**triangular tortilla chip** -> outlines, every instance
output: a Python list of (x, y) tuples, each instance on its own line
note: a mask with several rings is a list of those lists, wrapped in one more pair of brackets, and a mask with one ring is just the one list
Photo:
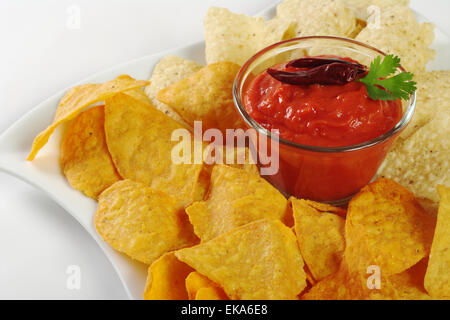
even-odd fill
[(349, 9), (345, 7), (341, 0), (329, 1), (331, 0), (284, 0), (277, 7), (277, 18), (280, 20), (294, 20), (297, 24), (294, 34), (298, 37), (311, 36), (336, 36), (349, 37), (353, 32), (356, 27), (356, 19), (354, 13)]
[(221, 63), (210, 64), (187, 78), (168, 87), (162, 90), (158, 94), (158, 100), (168, 105), (176, 111), (190, 126), (194, 127), (194, 121), (202, 121), (202, 130), (219, 129), (225, 134), (225, 129), (245, 128), (244, 123), (233, 102), (233, 86), (236, 75), (240, 69), (239, 65), (229, 62), (219, 62)]
[(266, 22), (260, 17), (252, 17), (242, 14), (236, 14), (224, 8), (212, 7), (208, 10), (204, 21), (206, 54), (206, 60), (208, 64), (225, 61), (230, 61), (242, 65), (256, 53), (269, 45), (295, 37), (295, 32), (296, 22), (290, 19), (273, 19)]
[(221, 286), (230, 298), (247, 300), (252, 299), (296, 299), (306, 286), (306, 277), (303, 267), (303, 261), (293, 232), (280, 221), (263, 219), (246, 225), (224, 234), (212, 240), (193, 247), (180, 250), (175, 253), (178, 258)]
[(285, 218), (287, 211), (287, 200), (279, 191), (258, 175), (239, 169), (223, 165), (215, 165), (212, 171), (210, 187), (207, 200), (202, 202), (197, 202), (187, 208), (186, 211), (193, 226), (196, 234), (202, 241), (208, 241), (228, 231), (253, 221), (265, 218), (281, 220)]
[(357, 41), (366, 43), (388, 54), (395, 54), (401, 58), (402, 66), (408, 71), (413, 72), (424, 71), (427, 63), (435, 58), (435, 51), (429, 48), (434, 39), (434, 25), (431, 23), (419, 23), (413, 10), (406, 6), (394, 6), (385, 8), (378, 12), (372, 14), (381, 14), (378, 18), (379, 26), (369, 25), (360, 32), (356, 38)]
[(193, 272), (193, 269), (176, 258), (173, 252), (169, 252), (164, 255), (154, 262), (152, 264), (148, 270), (147, 282), (143, 296), (145, 300), (187, 300), (188, 296), (185, 285), (185, 280), (189, 274)]
[(38, 135), (33, 142), (32, 148), (27, 160), (32, 161), (40, 150), (48, 141), (51, 135), (58, 126), (63, 123), (74, 118), (85, 108), (97, 102), (106, 100), (107, 99), (118, 93), (148, 85), (150, 82), (136, 80), (124, 77), (119, 77), (119, 78), (100, 84), (84, 84), (71, 88), (61, 100), (56, 111), (53, 123)]
[(176, 56), (163, 57), (154, 69), (150, 80), (150, 85), (145, 88), (145, 92), (150, 99), (152, 104), (159, 110), (163, 112), (175, 120), (184, 123), (184, 120), (171, 108), (157, 99), (158, 92), (177, 82), (182, 80), (194, 73), (200, 70), (203, 66), (195, 62)]
[(292, 207), (294, 216), (296, 234), (301, 252), (304, 260), (315, 280), (319, 281), (338, 271), (340, 264), (342, 260), (345, 247), (345, 240), (344, 236), (345, 228), (345, 220), (337, 215), (330, 213), (318, 211), (306, 201), (291, 198)]
[(188, 293), (189, 300), (227, 300), (228, 298), (221, 287), (203, 275), (196, 271), (189, 274), (185, 281), (186, 285), (186, 289)]

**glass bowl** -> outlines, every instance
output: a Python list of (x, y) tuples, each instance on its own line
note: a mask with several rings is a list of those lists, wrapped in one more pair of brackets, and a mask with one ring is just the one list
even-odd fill
[[(275, 135), (256, 122), (247, 112), (242, 101), (243, 94), (253, 78), (271, 66), (307, 56), (322, 55), (335, 55), (343, 57), (348, 57), (368, 66), (373, 59), (387, 54), (368, 45), (349, 39), (325, 36), (297, 38), (277, 43), (262, 50), (246, 62), (236, 77), (233, 90), (234, 101), (238, 111), (248, 126), (256, 131), (256, 135), (250, 135), (250, 146), (257, 151), (259, 160), (262, 156), (258, 141), (262, 139), (271, 140), (272, 144), (268, 143), (272, 159), (278, 159), (278, 170), (264, 177), (286, 195), (338, 205), (343, 205), (356, 193), (373, 179), (395, 140), (406, 127), (414, 115), (416, 100), (416, 94), (411, 95), (409, 101), (403, 101), (403, 117), (391, 130), (373, 139), (359, 144), (340, 147), (319, 147), (308, 145), (304, 145), (289, 141)], [(269, 165), (258, 161), (260, 169)], [(403, 68), (399, 67), (397, 72), (405, 72)]]

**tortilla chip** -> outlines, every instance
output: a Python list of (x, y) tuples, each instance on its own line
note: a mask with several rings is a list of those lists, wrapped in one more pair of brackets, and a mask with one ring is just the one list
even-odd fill
[(287, 211), (287, 201), (281, 193), (260, 176), (238, 169), (223, 165), (215, 165), (212, 171), (211, 178), (211, 183), (207, 200), (195, 203), (186, 209), (189, 219), (194, 227), (195, 234), (203, 241), (208, 241), (228, 231), (253, 221), (265, 218), (283, 220)]
[(196, 292), (195, 300), (229, 300), (224, 292), (220, 288), (216, 287), (204, 287), (199, 289), (197, 293)]
[(439, 116), (420, 129), (405, 141), (398, 144), (388, 155), (383, 165), (379, 171), (379, 175), (384, 177), (393, 179), (399, 183), (408, 187), (417, 197), (430, 199), (437, 204), (439, 200), (438, 194), (435, 189), (435, 185), (450, 185), (450, 154), (449, 150), (450, 142), (450, 113), (439, 113)]
[(233, 95), (232, 90), (235, 77), (240, 69), (239, 65), (229, 62), (222, 62), (211, 64), (185, 79), (170, 86), (162, 90), (158, 94), (158, 99), (173, 108), (190, 126), (194, 127), (194, 121), (202, 121), (202, 126), (203, 130), (214, 128), (221, 130), (224, 134), (226, 129), (245, 128), (244, 123), (237, 111), (233, 101)]
[(185, 280), (189, 274), (194, 270), (176, 258), (173, 252), (167, 253), (157, 260), (149, 267), (147, 281), (143, 296), (145, 300), (188, 300), (188, 295), (185, 286)]
[(354, 11), (358, 19), (367, 20), (372, 11), (368, 9), (371, 6), (376, 6), (383, 10), (390, 7), (399, 5), (404, 6), (408, 6), (410, 1), (411, 0), (344, 0), (344, 5)]
[(414, 12), (406, 6), (394, 6), (381, 11), (380, 24), (379, 28), (367, 27), (360, 32), (356, 40), (367, 43), (379, 49), (388, 54), (395, 54), (401, 58), (402, 65), (407, 71), (416, 72), (425, 70), (427, 62), (434, 59), (435, 55), (435, 51), (429, 48), (434, 39), (434, 25), (430, 23), (419, 24), (416, 19)]
[(102, 193), (99, 198), (98, 208), (95, 214), (94, 222), (97, 230), (104, 240), (118, 251), (126, 254), (132, 258), (147, 264), (150, 264), (168, 251), (179, 249), (179, 235), (184, 232), (181, 214), (177, 207), (176, 201), (170, 196), (162, 192), (154, 190), (140, 183), (129, 180), (124, 180), (116, 183)]
[(61, 100), (56, 111), (53, 123), (38, 135), (34, 140), (31, 151), (27, 159), (28, 161), (32, 161), (40, 150), (48, 141), (51, 135), (58, 126), (63, 123), (74, 118), (85, 108), (93, 104), (107, 99), (118, 93), (148, 85), (148, 81), (140, 81), (132, 79), (119, 78), (100, 84), (84, 84), (71, 88)]
[(381, 272), (380, 284), (380, 288), (369, 288), (367, 282), (369, 274), (362, 275), (355, 272), (350, 272), (345, 262), (341, 266), (338, 272), (323, 280), (316, 285), (308, 292), (302, 296), (302, 300), (429, 300), (430, 298), (424, 290), (423, 286), (424, 266), (426, 266), (426, 258), (415, 266), (399, 274), (388, 277), (385, 277)]
[[(171, 141), (172, 133), (178, 129), (186, 129), (182, 125), (150, 105), (144, 104), (125, 94), (118, 94), (106, 101), (105, 116), (105, 130), (108, 147), (114, 163), (120, 175), (124, 178), (144, 183), (157, 190), (165, 192), (176, 197), (179, 208), (183, 208), (195, 201), (203, 198), (197, 191), (196, 186), (203, 164), (178, 164), (172, 161), (172, 149), (180, 143), (187, 143), (186, 148), (191, 149), (191, 139), (181, 142)], [(190, 162), (194, 163), (193, 155)]]
[(306, 276), (303, 269), (303, 261), (297, 245), (295, 236), (291, 230), (279, 221), (263, 219), (246, 225), (224, 234), (212, 240), (193, 247), (180, 250), (175, 253), (178, 258), (221, 286), (229, 297), (233, 299), (253, 300), (266, 299), (296, 299), (297, 295), (306, 287)]
[(355, 300), (364, 299), (364, 294), (361, 282), (361, 278), (350, 274), (344, 261), (341, 265), (339, 271), (324, 279), (313, 286), (311, 290), (310, 290), (301, 297), (302, 300)]
[(267, 46), (280, 41), (289, 39), (294, 37), (295, 22), (288, 19), (275, 19), (265, 22), (261, 17), (251, 17), (241, 14), (235, 14), (224, 8), (211, 7), (207, 12), (204, 23), (206, 51), (206, 60), (208, 64), (224, 61), (230, 61), (242, 65), (251, 57), (259, 51)]
[(322, 203), (309, 200), (303, 200), (307, 205), (315, 209), (320, 212), (332, 213), (344, 218), (346, 217), (346, 210), (342, 208), (333, 206), (326, 203)]
[(346, 240), (345, 257), (350, 270), (364, 275), (368, 267), (373, 265), (379, 266), (384, 276), (388, 276), (400, 273), (410, 268), (429, 254), (435, 224), (435, 220), (427, 214), (417, 201), (413, 194), (400, 185), (389, 179), (379, 179), (362, 189), (360, 193), (351, 200), (348, 210), (345, 230)]
[(441, 199), (439, 209), (437, 224), (434, 236), (428, 267), (425, 278), (425, 286), (428, 293), (433, 297), (450, 299), (450, 187), (440, 186), (438, 188)]
[(81, 191), (88, 196), (96, 200), (100, 193), (116, 182), (121, 179), (116, 170), (110, 156), (106, 143), (104, 129), (104, 106), (97, 106), (89, 109), (79, 114), (69, 128), (61, 144), (60, 159), (60, 163), (62, 171), (73, 188)]
[(157, 98), (158, 92), (166, 88), (175, 83), (184, 79), (198, 71), (202, 68), (202, 65), (195, 62), (180, 57), (172, 56), (168, 56), (160, 60), (160, 61), (154, 68), (150, 81), (150, 85), (145, 88), (145, 92), (150, 99), (152, 104), (159, 110), (175, 120), (184, 123), (184, 122), (180, 115), (167, 105), (161, 102)]
[(389, 283), (393, 290), (394, 294), (392, 298), (396, 300), (430, 300), (431, 298), (426, 292), (424, 286), (424, 282), (425, 272), (427, 267), (428, 259), (424, 259), (416, 265), (400, 274), (392, 276), (388, 279)]
[(450, 114), (450, 70), (445, 71), (418, 72), (414, 75), (414, 79), (418, 84), (416, 108), (413, 118), (408, 126), (401, 135), (399, 139), (399, 142), (409, 138), (416, 132), (435, 118), (440, 116), (442, 113), (446, 114)]
[(318, 36), (323, 35), (348, 37), (353, 33), (356, 26), (356, 19), (354, 14), (350, 9), (346, 8), (341, 0), (285, 0), (277, 6), (277, 18), (281, 20), (294, 20), (297, 24), (295, 33), (297, 37), (310, 36)]
[(186, 289), (188, 293), (189, 299), (190, 300), (194, 300), (198, 290), (201, 288), (205, 287), (209, 287), (215, 285), (211, 280), (196, 271), (192, 271), (187, 277), (185, 281)]
[(249, 148), (222, 146), (224, 145), (208, 145), (205, 150), (208, 156), (204, 156), (205, 162), (210, 165), (221, 164), (225, 164), (231, 167), (241, 169), (250, 173), (257, 175), (259, 175), (259, 170), (256, 164), (256, 160)]
[(190, 273), (186, 279), (186, 287), (188, 294), (190, 300), (226, 300), (228, 299), (226, 295), (223, 290), (220, 286), (210, 280), (210, 279), (195, 271)]
[(345, 247), (345, 240), (344, 236), (345, 228), (345, 220), (337, 215), (325, 212), (320, 212), (303, 200), (293, 198), (289, 199), (292, 204), (297, 238), (302, 256), (311, 273), (315, 280), (319, 281), (337, 272), (342, 260)]

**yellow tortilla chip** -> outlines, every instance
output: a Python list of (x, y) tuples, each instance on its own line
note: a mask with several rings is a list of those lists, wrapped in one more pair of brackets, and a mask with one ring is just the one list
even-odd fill
[(389, 277), (388, 281), (388, 285), (391, 286), (393, 293), (392, 299), (399, 300), (430, 300), (431, 298), (426, 292), (424, 286), (424, 282), (425, 272), (427, 267), (428, 259), (424, 259), (416, 265), (400, 274)]
[(322, 280), (315, 285), (307, 292), (301, 296), (301, 300), (354, 300), (363, 299), (364, 296), (360, 278), (350, 274), (344, 261), (340, 267), (339, 271)]
[(442, 114), (450, 114), (450, 70), (443, 71), (419, 72), (414, 75), (414, 79), (418, 84), (416, 108), (413, 118), (408, 126), (401, 135), (398, 142), (404, 141), (435, 118), (440, 116)]
[(30, 153), (27, 160), (32, 161), (43, 146), (48, 142), (49, 138), (56, 128), (61, 124), (76, 117), (83, 109), (93, 104), (107, 99), (120, 92), (142, 87), (149, 84), (147, 81), (140, 81), (132, 79), (123, 78), (119, 78), (100, 84), (85, 84), (74, 87), (68, 91), (64, 97), (61, 100), (56, 111), (53, 123), (38, 135), (35, 139)]
[(315, 285), (312, 289), (302, 296), (302, 300), (429, 300), (430, 298), (426, 293), (423, 287), (424, 266), (426, 266), (426, 258), (415, 266), (399, 274), (387, 277), (381, 271), (380, 278), (380, 287), (369, 288), (368, 283), (370, 274), (359, 274), (356, 272), (350, 272), (344, 260), (338, 272), (326, 278)]
[(104, 106), (97, 106), (89, 109), (79, 114), (69, 128), (61, 144), (60, 159), (60, 163), (62, 171), (71, 185), (93, 199), (97, 199), (100, 193), (116, 182), (121, 179), (116, 170), (111, 159), (106, 143), (104, 129)]
[(389, 179), (379, 179), (362, 189), (360, 193), (351, 200), (348, 210), (345, 230), (346, 240), (345, 256), (350, 270), (364, 275), (368, 267), (374, 265), (380, 268), (384, 276), (398, 274), (408, 269), (428, 255), (431, 244), (435, 222), (433, 218), (427, 214), (417, 201), (413, 194), (400, 185)]
[(408, 187), (417, 197), (430, 199), (437, 205), (439, 198), (435, 188), (436, 185), (450, 185), (450, 147), (450, 113), (440, 113), (437, 117), (420, 129), (405, 141), (398, 144), (388, 155), (379, 172), (380, 176), (392, 179), (399, 183)]
[(94, 222), (97, 230), (104, 240), (117, 250), (126, 254), (132, 258), (147, 264), (151, 263), (168, 251), (179, 249), (179, 237), (183, 230), (182, 213), (178, 210), (176, 202), (173, 198), (162, 192), (154, 190), (140, 183), (129, 180), (124, 180), (116, 183), (102, 193), (99, 198), (98, 208), (95, 214)]
[(253, 222), (224, 234), (212, 240), (193, 247), (180, 250), (175, 253), (178, 258), (189, 265), (202, 274), (221, 286), (229, 298), (246, 300), (251, 299), (296, 299), (306, 286), (306, 277), (303, 267), (303, 261), (293, 232), (279, 221), (266, 219)]
[[(202, 168), (202, 164), (178, 164), (172, 160), (172, 149), (180, 143), (188, 143), (187, 149), (191, 150), (193, 144), (190, 139), (183, 142), (171, 141), (172, 133), (178, 129), (185, 129), (185, 127), (150, 105), (142, 103), (125, 94), (118, 94), (106, 101), (105, 114), (105, 130), (108, 147), (114, 163), (118, 171), (122, 177), (143, 183), (173, 196), (177, 199), (179, 208), (183, 208), (193, 202), (203, 198), (197, 191), (196, 185)], [(190, 163), (194, 163), (193, 153)]]
[(168, 87), (162, 90), (158, 94), (158, 100), (172, 107), (190, 126), (194, 127), (194, 121), (202, 121), (202, 126), (203, 130), (214, 128), (221, 130), (224, 134), (226, 129), (244, 128), (244, 123), (237, 111), (233, 101), (233, 95), (232, 90), (235, 77), (240, 69), (239, 65), (229, 62), (221, 62), (209, 65), (187, 78)]
[(220, 164), (225, 164), (231, 167), (241, 169), (250, 173), (257, 175), (259, 175), (259, 170), (257, 166), (256, 161), (253, 156), (249, 148), (235, 147), (226, 146), (220, 145), (208, 145), (203, 153), (207, 153), (207, 156), (204, 157), (205, 163), (209, 164), (211, 169), (213, 165)]
[(326, 203), (322, 203), (309, 200), (303, 200), (307, 205), (315, 209), (320, 212), (323, 212), (332, 213), (344, 218), (345, 218), (346, 214), (346, 210), (342, 208), (333, 206)]
[(186, 285), (186, 289), (190, 300), (223, 300), (228, 299), (226, 295), (220, 287), (209, 279), (198, 272), (194, 271), (189, 274), (185, 281)]
[(324, 212), (320, 212), (303, 200), (292, 198), (290, 200), (292, 205), (295, 223), (295, 229), (301, 253), (308, 268), (315, 280), (319, 281), (337, 272), (343, 257), (345, 246), (345, 240), (344, 236), (345, 228), (345, 220), (335, 214)]
[(228, 300), (228, 299), (224, 292), (220, 288), (216, 287), (201, 287), (197, 292), (195, 298), (195, 300)]
[(214, 283), (209, 279), (196, 271), (192, 271), (187, 277), (185, 281), (186, 289), (188, 293), (189, 299), (190, 300), (194, 300), (198, 290), (201, 288), (206, 287), (212, 286)]
[(445, 298), (450, 299), (450, 187), (438, 186), (439, 192), (441, 198), (440, 203), (436, 229), (435, 232), (428, 267), (425, 278), (425, 286), (428, 293), (432, 296), (438, 298)]
[(263, 48), (280, 41), (289, 39), (294, 37), (295, 22), (288, 19), (274, 19), (266, 22), (260, 17), (251, 17), (241, 14), (235, 14), (224, 8), (211, 7), (207, 12), (204, 23), (206, 52), (206, 60), (208, 64), (225, 61), (230, 61), (242, 65), (251, 57)]
[(152, 104), (159, 110), (163, 112), (170, 117), (177, 121), (184, 123), (184, 122), (180, 115), (167, 105), (161, 102), (157, 98), (158, 92), (168, 87), (173, 84), (186, 78), (196, 72), (200, 70), (203, 66), (195, 62), (180, 57), (172, 56), (167, 56), (160, 61), (154, 68), (150, 81), (150, 85), (145, 88), (145, 92), (150, 99)]
[(203, 241), (208, 241), (228, 231), (253, 221), (265, 218), (283, 220), (287, 211), (287, 201), (281, 193), (262, 178), (254, 174), (238, 169), (223, 165), (215, 165), (212, 171), (211, 178), (211, 183), (207, 200), (202, 202), (197, 202), (185, 209), (194, 228), (195, 234)]
[(143, 296), (145, 300), (187, 300), (188, 296), (185, 285), (185, 278), (194, 270), (187, 265), (176, 258), (173, 252), (167, 253), (157, 260), (149, 267), (147, 281)]
[(379, 49), (388, 54), (394, 54), (400, 56), (402, 65), (407, 71), (416, 72), (425, 70), (427, 62), (434, 59), (435, 55), (435, 51), (429, 48), (434, 39), (434, 25), (430, 23), (419, 24), (413, 11), (405, 6), (392, 6), (381, 11), (380, 22), (380, 27), (367, 27), (360, 32), (356, 38), (356, 40), (367, 43)]
[(326, 35), (348, 37), (353, 33), (356, 26), (356, 19), (354, 13), (349, 9), (345, 7), (344, 3), (340, 0), (284, 0), (277, 6), (277, 18), (281, 20), (294, 20), (297, 24), (295, 32), (297, 37), (310, 36), (322, 36)]

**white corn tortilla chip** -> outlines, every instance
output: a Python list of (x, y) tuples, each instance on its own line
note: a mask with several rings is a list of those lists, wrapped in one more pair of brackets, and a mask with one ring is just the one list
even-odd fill
[(409, 5), (410, 0), (344, 0), (344, 3), (346, 6), (354, 11), (358, 19), (367, 20), (369, 16), (374, 12), (370, 7), (372, 6), (376, 6), (382, 10), (394, 6), (398, 5), (407, 6)]
[(416, 197), (427, 198), (437, 203), (439, 198), (435, 188), (438, 184), (445, 185), (450, 185), (450, 113), (441, 113), (439, 116), (420, 129), (405, 141), (397, 145), (388, 155), (380, 171), (380, 175), (384, 177), (390, 178), (405, 186), (414, 193)]
[(149, 81), (151, 82), (149, 86), (145, 87), (145, 92), (155, 107), (177, 121), (184, 123), (181, 117), (171, 108), (157, 99), (157, 95), (159, 91), (170, 86), (172, 84), (182, 80), (201, 69), (203, 66), (195, 62), (176, 56), (167, 56), (160, 61), (155, 67), (152, 75)]
[(400, 138), (400, 141), (408, 138), (423, 126), (442, 113), (450, 114), (450, 71), (443, 71), (421, 72), (414, 75), (414, 79), (417, 83), (418, 90), (417, 93), (417, 100), (415, 113), (411, 122), (402, 134)]
[(413, 11), (405, 6), (394, 6), (381, 11), (379, 28), (371, 26), (367, 27), (360, 32), (356, 38), (356, 40), (367, 43), (379, 49), (388, 54), (393, 54), (398, 55), (401, 59), (402, 66), (408, 71), (415, 72), (424, 70), (428, 61), (434, 59), (435, 51), (429, 48), (434, 39), (434, 25), (430, 23), (419, 24)]
[(351, 35), (356, 27), (356, 19), (354, 14), (351, 9), (346, 8), (342, 0), (285, 0), (278, 5), (277, 10), (277, 17), (281, 20), (293, 20), (297, 23), (296, 36), (306, 36), (327, 35), (347, 37)]
[(224, 8), (211, 7), (208, 11), (204, 22), (206, 50), (206, 59), (208, 64), (224, 61), (230, 61), (242, 65), (252, 56), (265, 47), (271, 44), (288, 39), (294, 36), (295, 23), (289, 19), (280, 20), (276, 19), (266, 22), (260, 17), (251, 17), (241, 14), (235, 14)]

